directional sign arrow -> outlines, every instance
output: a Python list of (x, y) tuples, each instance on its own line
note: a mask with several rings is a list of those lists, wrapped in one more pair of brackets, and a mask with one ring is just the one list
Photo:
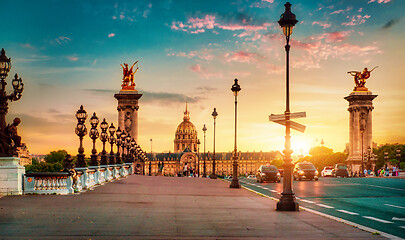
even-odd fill
[[(276, 121), (285, 120), (286, 118), (286, 114), (272, 114), (269, 116), (269, 120), (272, 121)], [(297, 112), (295, 113), (290, 113), (290, 119), (297, 118), (301, 118), (306, 117), (306, 112)]]
[[(303, 125), (293, 121), (289, 120), (288, 120), (290, 123), (290, 127), (295, 130), (302, 132), (304, 132), (306, 127), (306, 126)], [(286, 120), (280, 120), (276, 121), (273, 121), (277, 123), (285, 126), (286, 124)]]

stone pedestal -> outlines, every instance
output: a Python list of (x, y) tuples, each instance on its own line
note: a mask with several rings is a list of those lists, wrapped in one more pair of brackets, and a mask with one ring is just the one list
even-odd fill
[(373, 148), (372, 133), (372, 110), (374, 109), (372, 101), (378, 96), (373, 94), (369, 91), (354, 91), (348, 96), (344, 98), (349, 102), (349, 106), (348, 110), (350, 114), (349, 121), (349, 154), (347, 159), (347, 163), (348, 167), (353, 173), (357, 171), (358, 173), (363, 170), (362, 167), (362, 160), (364, 168), (374, 170), (375, 164), (374, 158), (369, 161), (365, 158), (363, 160), (364, 153), (366, 153), (368, 148)]
[(20, 159), (15, 157), (0, 157), (0, 195), (19, 195), (23, 193), (23, 181), (25, 172), (25, 168), (19, 164)]
[(142, 94), (139, 94), (137, 90), (121, 90), (118, 94), (113, 95), (118, 101), (118, 108), (117, 106), (118, 114), (118, 126), (121, 130), (125, 130), (126, 133), (130, 133), (131, 137), (138, 143), (138, 111), (139, 107), (138, 105), (138, 101), (142, 96)]

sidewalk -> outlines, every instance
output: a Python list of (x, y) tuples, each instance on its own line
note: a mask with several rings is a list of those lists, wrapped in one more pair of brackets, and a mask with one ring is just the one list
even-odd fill
[(0, 198), (0, 239), (275, 239), (385, 239), (336, 221), (304, 211), (296, 212), (275, 212), (276, 201), (258, 195), (244, 189), (230, 189), (228, 183), (220, 180), (205, 179), (131, 175), (127, 178), (100, 186), (91, 191), (75, 195), (45, 195), (11, 196)]

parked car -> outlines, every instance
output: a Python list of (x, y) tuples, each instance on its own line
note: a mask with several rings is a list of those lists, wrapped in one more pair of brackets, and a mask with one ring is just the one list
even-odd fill
[(333, 177), (332, 172), (334, 168), (333, 166), (326, 166), (321, 172), (321, 176), (324, 177), (328, 177), (326, 176), (332, 177), (332, 175)]
[(347, 166), (344, 164), (335, 164), (334, 169), (333, 168), (332, 173), (333, 177), (348, 177), (349, 175), (347, 170)]
[(311, 180), (318, 180), (318, 172), (313, 164), (308, 162), (302, 162), (296, 164), (293, 171), (293, 176), (294, 180), (302, 180), (306, 179)]
[(261, 165), (257, 171), (256, 176), (257, 183), (258, 182), (269, 181), (280, 182), (281, 175), (280, 174), (276, 166), (272, 165)]
[(246, 178), (251, 179), (253, 179), (257, 177), (254, 175), (250, 175)]
[(280, 173), (281, 177), (283, 177), (284, 169), (278, 169), (278, 170)]

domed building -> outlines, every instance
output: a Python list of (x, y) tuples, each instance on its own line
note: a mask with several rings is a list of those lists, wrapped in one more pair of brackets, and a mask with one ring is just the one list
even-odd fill
[(196, 128), (192, 122), (190, 122), (190, 118), (186, 102), (186, 109), (184, 113), (183, 121), (179, 124), (175, 133), (174, 148), (174, 153), (180, 153), (187, 149), (187, 148), (192, 152), (197, 152), (197, 147), (198, 149), (197, 143), (198, 141)]

